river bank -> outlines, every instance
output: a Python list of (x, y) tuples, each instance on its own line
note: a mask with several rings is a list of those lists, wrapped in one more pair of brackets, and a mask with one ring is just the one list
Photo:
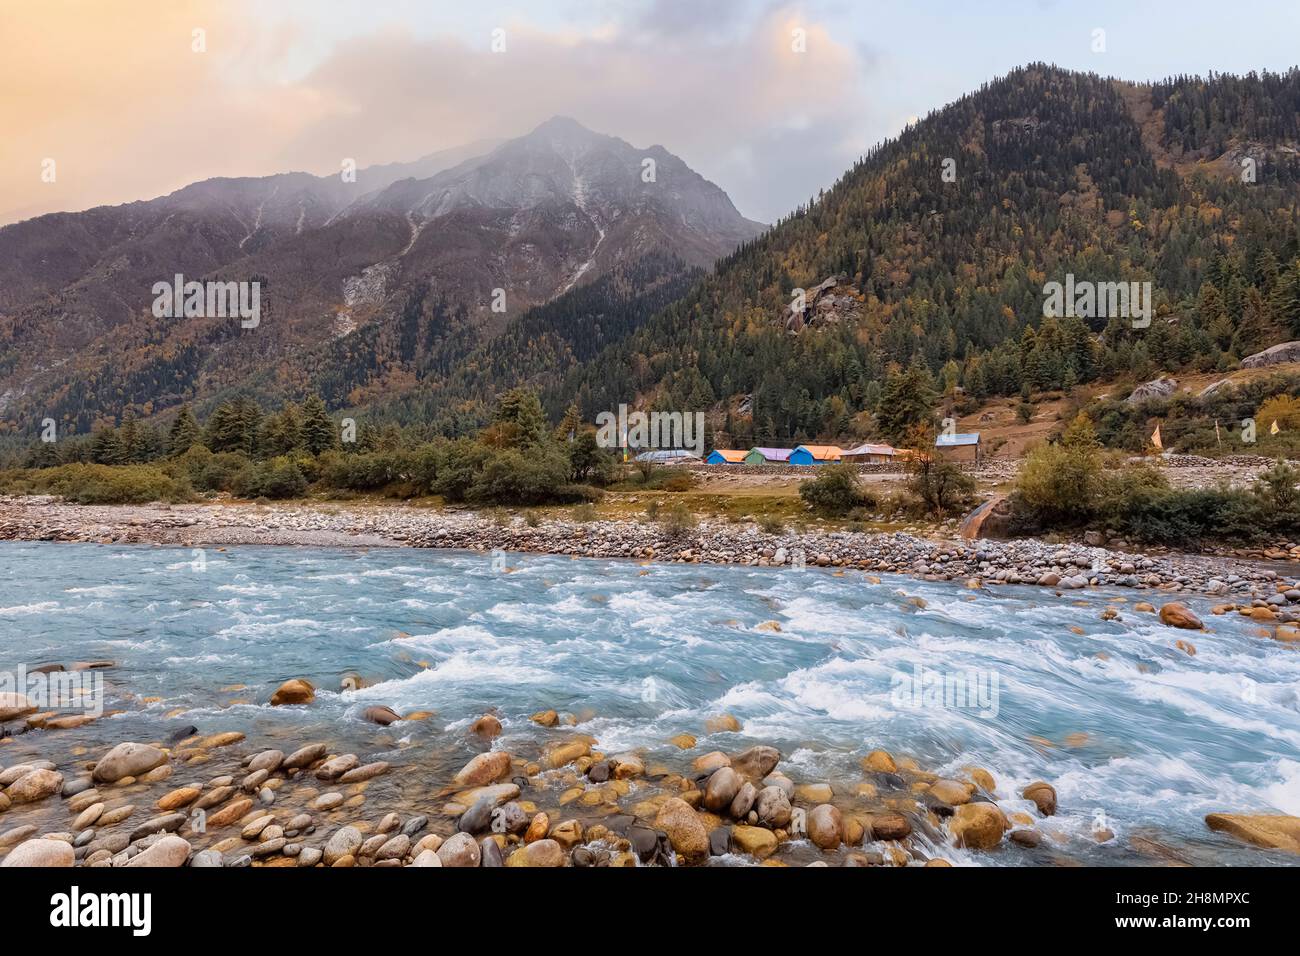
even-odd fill
[(694, 528), (675, 531), (646, 518), (579, 521), (548, 516), (532, 526), (525, 517), (385, 504), (303, 503), (276, 505), (226, 503), (165, 505), (81, 506), (44, 496), (0, 497), (0, 540), (154, 544), (200, 548), (250, 544), (269, 545), (440, 548), (710, 564), (797, 568), (811, 566), (908, 575), (926, 580), (963, 581), (984, 585), (1027, 584), (1062, 590), (1101, 587), (1200, 593), (1276, 606), (1282, 621), (1300, 620), (1297, 584), (1300, 569), (1282, 561), (1269, 565), (1217, 556), (1122, 551), (1080, 544), (1054, 544), (1035, 539), (969, 541), (913, 534), (788, 529), (772, 534), (752, 524), (702, 518)]
[(1179, 598), (1209, 623), (1202, 633), (1173, 629), (1115, 589), (986, 588), (822, 568), (788, 569), (513, 554), (502, 565), (469, 550), (229, 546), (194, 555), (192, 547), (15, 542), (0, 544), (0, 629), (22, 638), (0, 643), (0, 675), (25, 667), (31, 700), (0, 702), (0, 855), (16, 865), (391, 866), (870, 865), (1279, 865), (1300, 861), (1281, 839), (1295, 814), (1300, 728), (1292, 694), (1300, 658), (1241, 614), (1211, 615), (1207, 596)]

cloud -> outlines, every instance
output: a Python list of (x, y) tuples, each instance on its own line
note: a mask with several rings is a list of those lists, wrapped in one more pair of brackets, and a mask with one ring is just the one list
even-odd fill
[[(552, 115), (563, 114), (640, 146), (661, 144), (728, 191), (743, 213), (771, 222), (839, 175), (860, 152), (863, 129), (878, 127), (862, 82), (871, 68), (860, 48), (793, 8), (751, 9), (738, 1), (707, 6), (664, 0), (622, 14), (597, 30), (505, 19), (506, 51), (492, 53), (487, 38), (416, 34), (391, 23), (337, 39), (304, 64), (304, 50), (315, 45), (289, 21), (258, 19), (256, 7), (185, 0), (145, 0), (146, 12), (124, 16), (119, 7), (52, 1), (35, 13), (0, 12), (0, 99), (11, 130), (0, 146), (0, 223), (41, 211), (148, 198), (213, 175), (262, 175), (292, 169), (333, 172), (345, 156), (365, 165), (402, 160), (482, 139), (518, 136)], [(47, 156), (58, 159), (58, 182), (40, 183), (40, 161)], [(206, 28), (207, 53), (191, 52), (191, 29)], [(806, 53), (791, 48), (795, 29), (806, 31)]]

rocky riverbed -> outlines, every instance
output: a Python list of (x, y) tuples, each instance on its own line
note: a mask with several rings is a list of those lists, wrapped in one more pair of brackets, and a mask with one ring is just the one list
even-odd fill
[[(488, 712), (463, 731), (479, 752), (446, 779), (431, 779), (417, 746), (390, 760), (338, 749), (331, 740), (257, 745), (240, 732), (176, 732), (169, 740), (127, 741), (98, 752), (72, 742), (29, 702), (11, 695), (0, 699), (0, 717), (24, 731), (0, 746), (0, 867), (564, 867), (735, 865), (949, 866), (983, 854), (1000, 863), (1069, 863), (1084, 842), (1103, 846), (1117, 839), (1102, 819), (1084, 836), (1053, 825), (1059, 799), (1052, 783), (1040, 780), (1012, 790), (988, 768), (969, 766), (959, 774), (939, 775), (882, 748), (865, 751), (857, 780), (806, 780), (772, 747), (757, 744), (736, 752), (700, 751), (695, 735), (683, 732), (670, 740), (683, 756), (671, 766), (647, 762), (638, 751), (606, 753), (574, 716), (545, 710), (532, 716), (537, 744), (526, 752), (499, 747), (503, 723)], [(1300, 817), (1222, 813), (1206, 816), (1207, 829), (1269, 850), (1300, 853)], [(1168, 845), (1155, 830), (1127, 835), (1128, 850), (1149, 864), (1207, 863), (1213, 858)], [(373, 749), (387, 751), (405, 727), (428, 719), (427, 713), (401, 715), (377, 706), (365, 715), (374, 728)], [(314, 690), (308, 682), (293, 679), (272, 698), (280, 706), (311, 707)], [(737, 718), (721, 713), (699, 729), (703, 735), (742, 730)]]
[(282, 506), (241, 504), (78, 506), (47, 497), (0, 497), (0, 540), (167, 544), (198, 548), (242, 544), (440, 548), (750, 566), (829, 567), (910, 575), (929, 580), (967, 581), (983, 586), (1026, 584), (1068, 590), (1097, 586), (1196, 592), (1275, 606), (1284, 621), (1300, 620), (1300, 613), (1287, 610), (1300, 596), (1287, 550), (1275, 553), (1276, 565), (1197, 555), (1131, 552), (1081, 544), (1056, 545), (1035, 539), (968, 541), (911, 534), (811, 530), (768, 533), (753, 525), (703, 519), (694, 529), (671, 534), (663, 524), (643, 519), (592, 520), (544, 520), (534, 528), (519, 514), (502, 519), (466, 510), (442, 510), (395, 505), (303, 504)]

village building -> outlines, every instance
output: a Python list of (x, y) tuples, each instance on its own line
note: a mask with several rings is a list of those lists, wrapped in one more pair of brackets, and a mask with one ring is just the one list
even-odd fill
[(979, 463), (981, 459), (980, 433), (941, 434), (937, 437), (935, 443), (935, 449), (946, 459), (955, 461)]
[(886, 444), (865, 443), (842, 453), (842, 460), (846, 462), (870, 464), (886, 464), (891, 463), (898, 459), (901, 451)]

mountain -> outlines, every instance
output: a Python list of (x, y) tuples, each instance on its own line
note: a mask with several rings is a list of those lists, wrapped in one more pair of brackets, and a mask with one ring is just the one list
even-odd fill
[[(897, 397), (917, 388), (969, 408), (975, 398), (1059, 389), (1118, 377), (1146, 381), (1162, 371), (1227, 369), (1254, 351), (1300, 333), (1300, 72), (1181, 77), (1143, 86), (1038, 64), (1014, 71), (930, 115), (874, 149), (819, 197), (731, 255), (638, 330), (567, 372), (555, 395), (578, 396), (585, 418), (637, 398), (670, 409), (706, 410), (729, 448), (902, 434)], [(1151, 282), (1156, 317), (1146, 329), (1115, 318), (1044, 318), (1044, 286), (1072, 275), (1084, 281)]]
[[(724, 192), (658, 145), (643, 150), (557, 117), (520, 138), (490, 148), (446, 151), (418, 161), (359, 170), (355, 181), (295, 173), (260, 178), (207, 180), (152, 201), (44, 216), (0, 229), (0, 409), (14, 431), (30, 432), (47, 415), (82, 433), (98, 422), (159, 413), (186, 401), (206, 402), (236, 387), (290, 399), (314, 390), (326, 392), (337, 406), (412, 388), (430, 368), (447, 365), (496, 336), (524, 313), (606, 276), (634, 277), (645, 291), (727, 253), (763, 228), (739, 215)], [(259, 281), (263, 319), (255, 330), (223, 318), (159, 319), (152, 314), (153, 284), (178, 274), (188, 280)], [(324, 363), (342, 350), (350, 358), (344, 377)]]

